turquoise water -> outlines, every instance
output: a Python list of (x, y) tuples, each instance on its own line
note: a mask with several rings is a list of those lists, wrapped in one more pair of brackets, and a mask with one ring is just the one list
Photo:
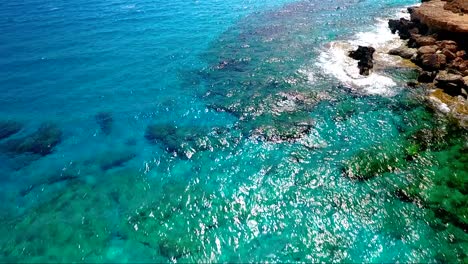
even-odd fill
[(365, 89), (348, 84), (325, 71), (321, 59), (330, 42), (354, 39), (359, 32), (373, 31), (381, 18), (394, 17), (397, 11), (416, 2), (412, 0), (308, 1), (213, 0), (203, 1), (45, 1), (0, 2), (0, 90), (0, 179), (2, 183), (0, 221), (0, 262), (366, 262), (466, 262), (468, 249), (468, 158), (467, 133), (425, 105), (422, 90), (405, 88), (406, 81), (414, 77), (414, 70), (401, 67), (388, 67), (378, 73), (394, 81), (394, 85), (385, 88), (392, 93), (380, 93), (379, 81)]

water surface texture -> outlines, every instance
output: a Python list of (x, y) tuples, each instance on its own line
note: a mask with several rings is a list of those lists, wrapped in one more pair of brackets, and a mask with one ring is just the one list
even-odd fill
[[(2, 186), (0, 212), (0, 262), (451, 262), (468, 262), (468, 133), (425, 106), (423, 90), (406, 88), (406, 82), (415, 76), (414, 69), (403, 67), (399, 60), (378, 52), (401, 43), (386, 29), (385, 19), (396, 17), (416, 0), (290, 0), (124, 1), (82, 0), (60, 1), (25, 0), (0, 2), (0, 181)], [(376, 70), (367, 78), (357, 76), (355, 64), (345, 53), (359, 44), (373, 45), (378, 48)]]

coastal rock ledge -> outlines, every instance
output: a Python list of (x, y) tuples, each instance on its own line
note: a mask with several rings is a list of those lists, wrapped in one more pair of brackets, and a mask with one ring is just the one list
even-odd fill
[(412, 20), (418, 20), (422, 23), (433, 29), (457, 33), (468, 33), (468, 0), (455, 0), (449, 1), (433, 0), (431, 1), (425, 2), (419, 7), (414, 8), (411, 15)]
[[(421, 87), (426, 87), (428, 101), (437, 109), (455, 118), (462, 127), (468, 128), (468, 6), (468, 0), (423, 0), (421, 6), (407, 8), (411, 16), (411, 21), (404, 18), (389, 20), (389, 27), (393, 33), (398, 32), (400, 38), (406, 40), (407, 47), (402, 47), (390, 51), (389, 54), (409, 59), (419, 67), (418, 84), (425, 83)], [(417, 86), (418, 82), (410, 85), (412, 87)]]

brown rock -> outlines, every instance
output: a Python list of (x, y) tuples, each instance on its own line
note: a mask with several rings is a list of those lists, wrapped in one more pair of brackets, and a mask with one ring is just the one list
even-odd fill
[(408, 59), (412, 58), (415, 53), (416, 55), (416, 49), (406, 47), (405, 45), (402, 46), (398, 48), (392, 49), (388, 52), (391, 55), (396, 55), (406, 59)]
[(457, 57), (464, 58), (466, 55), (466, 51), (464, 50), (459, 50), (461, 51), (457, 51), (456, 54)]
[[(438, 30), (442, 30), (450, 32), (461, 33), (468, 33), (468, 16), (455, 13), (449, 10), (444, 9), (445, 1), (437, 0), (434, 0), (422, 3), (420, 7), (414, 8), (413, 12), (411, 15), (412, 20), (418, 20), (422, 23), (426, 24), (430, 28)], [(453, 1), (462, 2), (467, 0), (455, 0)]]
[(456, 13), (468, 14), (468, 1), (464, 0), (453, 0), (449, 1), (446, 1), (448, 2), (444, 5), (444, 9), (449, 10)]
[(437, 70), (443, 68), (446, 64), (446, 59), (445, 55), (441, 54), (425, 54), (421, 56), (421, 62), (422, 66), (424, 69), (428, 69)]
[(462, 63), (456, 68), (460, 71), (463, 72), (467, 70), (468, 70), (468, 66), (466, 61)]
[(468, 70), (468, 62), (459, 57), (456, 57), (452, 62), (450, 66), (455, 69), (460, 70), (458, 71), (463, 72), (467, 70)]
[(417, 45), (420, 46), (425, 46), (432, 45), (436, 44), (436, 39), (430, 36), (415, 36), (414, 39)]
[(447, 60), (450, 61), (454, 60), (457, 57), (456, 54), (449, 50), (445, 48), (441, 51), (443, 52), (441, 53), (445, 55)]
[(419, 48), (417, 52), (419, 56), (420, 55), (427, 54), (432, 54), (436, 53), (438, 47), (435, 45), (431, 45), (429, 46), (423, 46)]
[(462, 78), (463, 80), (463, 84), (464, 82), (465, 87), (468, 87), (468, 76), (466, 76)]
[(442, 46), (451, 45), (457, 45), (457, 42), (456, 42), (452, 40), (440, 40), (442, 41), (438, 41), (437, 44)]
[(455, 68), (458, 68), (459, 65), (465, 62), (464, 61), (462, 58), (458, 57), (456, 58), (452, 61), (451, 66)]
[(442, 40), (440, 44), (441, 49), (446, 49), (452, 52), (457, 52), (458, 46), (457, 48), (457, 43), (453, 41), (449, 40)]

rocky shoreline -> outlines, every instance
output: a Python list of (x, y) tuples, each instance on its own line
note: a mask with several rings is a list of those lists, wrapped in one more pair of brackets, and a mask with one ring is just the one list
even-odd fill
[(427, 88), (428, 100), (432, 106), (454, 118), (463, 127), (468, 128), (468, 57), (467, 53), (468, 47), (468, 9), (465, 9), (465, 0), (444, 1), (440, 0), (423, 1), (421, 6), (407, 8), (411, 15), (411, 19), (391, 19), (388, 23), (392, 33), (398, 33), (401, 39), (406, 40), (405, 44), (398, 48), (390, 50), (389, 54), (398, 56), (410, 60), (419, 67), (419, 76), (416, 82), (412, 82), (409, 86), (423, 86)]

